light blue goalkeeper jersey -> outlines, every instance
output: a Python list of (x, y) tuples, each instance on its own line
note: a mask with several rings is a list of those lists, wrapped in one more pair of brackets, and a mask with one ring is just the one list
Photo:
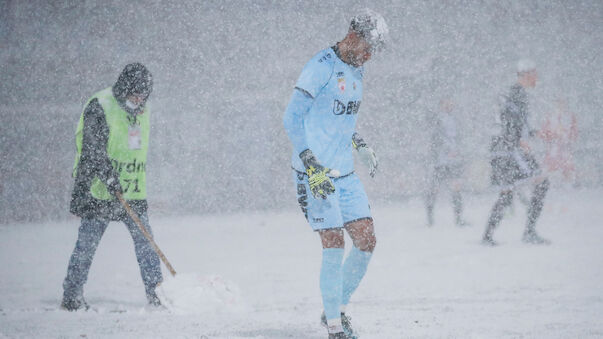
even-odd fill
[(352, 137), (355, 129), (359, 108), (362, 98), (363, 67), (354, 67), (343, 62), (332, 47), (321, 51), (317, 54), (307, 63), (298, 79), (295, 87), (313, 98), (311, 106), (307, 112), (295, 112), (295, 107), (288, 108), (286, 114), (302, 114), (303, 123), (298, 124), (285, 124), (289, 135), (295, 134), (301, 137), (305, 136), (305, 144), (299, 145), (291, 138), (294, 143), (292, 158), (292, 168), (305, 173), (305, 169), (299, 157), (300, 149), (307, 146), (323, 166), (340, 171), (342, 176), (353, 172)]

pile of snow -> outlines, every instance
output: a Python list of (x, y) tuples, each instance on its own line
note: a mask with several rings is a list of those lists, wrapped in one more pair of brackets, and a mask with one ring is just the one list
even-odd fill
[(242, 301), (239, 287), (235, 284), (218, 275), (203, 276), (195, 273), (178, 274), (174, 277), (166, 277), (164, 281), (157, 290), (158, 295), (167, 309), (176, 314), (196, 314), (219, 311), (238, 312), (244, 311), (248, 308)]

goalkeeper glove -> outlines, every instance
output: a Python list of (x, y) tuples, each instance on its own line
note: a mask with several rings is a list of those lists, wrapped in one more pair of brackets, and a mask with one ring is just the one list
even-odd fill
[(303, 163), (307, 173), (309, 186), (313, 196), (317, 199), (319, 198), (326, 199), (328, 195), (335, 192), (335, 188), (331, 180), (327, 175), (331, 172), (331, 169), (323, 167), (308, 148), (299, 155)]
[(352, 145), (358, 152), (360, 160), (368, 167), (370, 176), (374, 177), (375, 174), (378, 167), (378, 159), (373, 149), (366, 144), (366, 143), (358, 133), (354, 133), (352, 137)]

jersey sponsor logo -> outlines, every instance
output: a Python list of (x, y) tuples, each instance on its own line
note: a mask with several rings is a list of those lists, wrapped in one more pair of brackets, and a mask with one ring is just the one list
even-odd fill
[(336, 115), (342, 115), (344, 114), (349, 115), (353, 115), (358, 113), (359, 107), (361, 103), (361, 101), (350, 101), (346, 104), (336, 99), (334, 100), (333, 109), (333, 114)]

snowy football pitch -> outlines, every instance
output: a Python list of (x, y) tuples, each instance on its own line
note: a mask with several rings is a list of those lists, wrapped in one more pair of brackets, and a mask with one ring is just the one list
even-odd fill
[[(318, 284), (321, 245), (298, 210), (217, 216), (165, 218), (153, 217), (151, 209), (151, 222), (157, 242), (181, 275), (195, 278), (195, 291), (182, 290), (175, 293), (169, 310), (151, 311), (144, 306), (146, 302), (130, 236), (124, 225), (112, 223), (102, 239), (84, 293), (93, 310), (70, 313), (58, 309), (67, 262), (76, 238), (78, 220), (39, 224), (12, 224), (0, 226), (0, 338), (4, 337), (227, 338), (325, 338), (325, 331), (319, 324), (321, 305)], [(517, 201), (494, 235), (502, 246), (490, 249), (478, 244), (485, 221), (496, 196), (489, 194), (466, 197), (466, 217), (473, 226), (463, 229), (452, 227), (452, 209), (443, 193), (436, 206), (436, 226), (426, 228), (422, 202), (417, 199), (373, 206), (378, 241), (377, 248), (365, 279), (353, 299), (348, 311), (363, 338), (603, 338), (603, 190), (564, 191), (553, 191), (547, 199), (537, 230), (554, 242), (549, 246), (529, 246), (520, 241), (525, 219), (525, 208)]]

